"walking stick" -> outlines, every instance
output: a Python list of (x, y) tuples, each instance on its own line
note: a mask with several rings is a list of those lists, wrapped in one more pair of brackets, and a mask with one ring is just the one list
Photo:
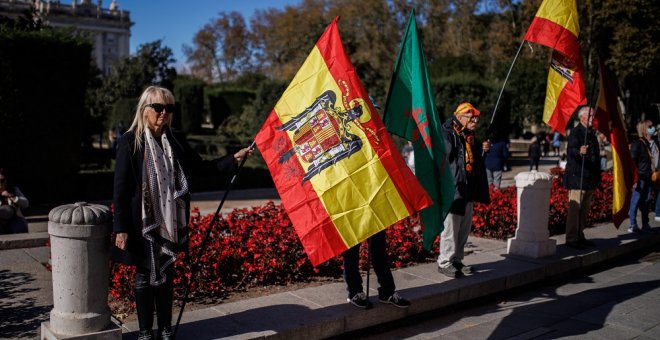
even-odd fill
[[(219, 214), (229, 193), (233, 187), (237, 178), (249, 155), (246, 155), (241, 161), (237, 169), (232, 177), (219, 205), (216, 210), (203, 239), (197, 258), (201, 258), (205, 251), (214, 225), (217, 222)], [(194, 280), (199, 270), (200, 265), (200, 261), (196, 261), (191, 271), (190, 279), (186, 287), (182, 301), (182, 305), (176, 322), (172, 336), (172, 339), (175, 339), (182, 316), (183, 312), (185, 308), (190, 289), (191, 284)], [(255, 147), (255, 142), (253, 141), (249, 148), (251, 150)]]

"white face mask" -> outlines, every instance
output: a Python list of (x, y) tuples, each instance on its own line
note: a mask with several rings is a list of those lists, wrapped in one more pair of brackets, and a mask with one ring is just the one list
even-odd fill
[(655, 127), (650, 127), (646, 129), (648, 130), (647, 131), (649, 135), (649, 136), (653, 136), (654, 135), (656, 130), (655, 131)]

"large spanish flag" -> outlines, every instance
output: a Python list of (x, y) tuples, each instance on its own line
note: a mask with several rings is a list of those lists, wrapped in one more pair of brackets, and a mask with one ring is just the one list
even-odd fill
[(586, 104), (585, 88), (583, 78), (583, 62), (578, 41), (579, 31), (579, 25), (577, 8), (575, 0), (544, 0), (541, 5), (525, 36), (525, 40), (547, 46), (554, 49), (547, 81), (547, 87), (544, 108), (543, 120), (555, 130), (563, 134), (567, 123), (571, 116), (578, 106)]
[(268, 166), (285, 208), (313, 265), (317, 265), (343, 252), (396, 222), (430, 205), (431, 200), (404, 162), (384, 126), (345, 51), (336, 25), (339, 18), (335, 18), (322, 35), (258, 133), (256, 143)]
[(617, 86), (612, 75), (601, 61), (599, 61), (600, 77), (600, 91), (593, 125), (610, 140), (612, 148), (613, 174), (612, 193), (613, 191), (612, 210), (612, 219), (616, 229), (627, 218), (632, 194), (631, 188), (636, 181), (635, 177), (636, 173), (633, 168), (633, 162), (631, 156), (621, 113), (618, 105)]

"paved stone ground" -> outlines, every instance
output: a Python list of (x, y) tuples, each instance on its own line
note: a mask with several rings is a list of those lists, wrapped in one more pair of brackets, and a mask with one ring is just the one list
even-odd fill
[(50, 248), (46, 247), (12, 249), (0, 251), (0, 338), (15, 339), (30, 339), (39, 337), (39, 329), (41, 322), (48, 321), (50, 312), (53, 304), (52, 297), (52, 283), (51, 272), (44, 267), (49, 261)]
[(601, 268), (568, 280), (553, 280), (529, 287), (523, 291), (515, 290), (484, 299), (476, 303), (430, 312), (419, 318), (409, 318), (378, 329), (370, 329), (347, 335), (342, 338), (365, 339), (557, 339), (660, 339), (660, 245), (656, 245), (649, 256), (636, 253)]

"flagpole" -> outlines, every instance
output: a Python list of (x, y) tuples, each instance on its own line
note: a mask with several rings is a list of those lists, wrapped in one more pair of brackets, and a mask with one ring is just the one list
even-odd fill
[[(588, 108), (589, 106), (587, 125), (585, 132), (584, 142), (583, 145), (587, 145), (587, 139), (589, 131), (588, 130), (591, 125), (591, 120), (592, 120), (594, 99), (595, 87), (597, 80), (597, 75), (594, 75), (594, 78), (592, 82), (591, 92), (589, 97), (591, 98), (591, 104), (588, 103)], [(582, 209), (583, 191), (583, 180), (585, 160), (586, 155), (582, 155), (581, 163), (580, 180), (580, 190), (579, 203), (580, 209)]]
[[(218, 219), (221, 210), (234, 184), (248, 157), (247, 153), (242, 159), (237, 169), (232, 177), (216, 210), (201, 244), (200, 250), (195, 258), (201, 258), (205, 251), (214, 225)], [(176, 323), (172, 335), (172, 339), (175, 339), (182, 316), (183, 312), (185, 308), (190, 289), (191, 284), (195, 278), (199, 270), (201, 261), (195, 261), (195, 262), (192, 268), (190, 278), (184, 292), (182, 303)], [(255, 141), (248, 147), (251, 151), (255, 146)]]
[[(368, 302), (369, 300), (370, 273), (371, 259), (371, 238), (370, 236), (367, 240), (368, 249), (367, 253), (367, 262), (366, 283), (366, 298)], [(368, 303), (367, 305), (367, 309), (369, 309)]]
[(494, 118), (496, 114), (499, 103), (511, 72), (514, 65), (524, 44), (525, 40), (523, 39), (511, 64), (507, 74), (497, 100), (491, 117), (490, 124), (491, 125), (493, 124)]

